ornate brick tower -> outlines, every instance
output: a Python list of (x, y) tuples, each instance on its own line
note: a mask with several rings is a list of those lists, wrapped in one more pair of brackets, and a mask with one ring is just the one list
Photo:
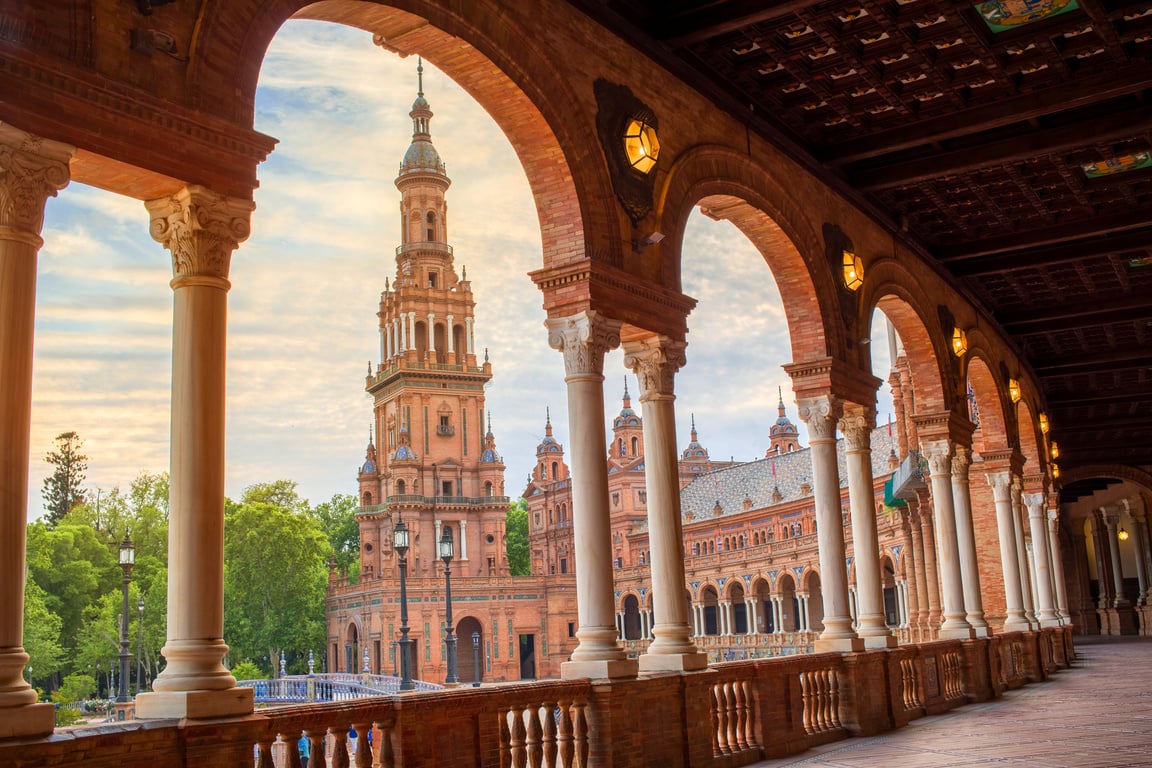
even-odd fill
[(381, 363), (367, 376), (366, 389), (374, 400), (375, 447), (370, 439), (366, 460), (359, 474), (363, 575), (394, 576), (395, 564), (390, 542), (394, 521), (401, 516), (413, 533), (408, 565), (414, 577), (436, 574), (436, 541), (450, 529), (456, 552), (455, 572), (461, 576), (506, 576), (504, 466), (489, 425), (485, 432), (485, 385), (492, 377), (486, 351), (482, 364), (477, 364), (474, 341), (474, 300), (465, 269), (456, 274), (453, 249), (448, 240), (446, 192), (451, 183), (428, 129), (433, 114), (422, 90), (423, 65), (418, 67), (418, 95), (412, 106), (413, 135), (394, 182), (400, 192), (401, 244), (395, 249), (395, 278), (386, 284), (378, 309)]

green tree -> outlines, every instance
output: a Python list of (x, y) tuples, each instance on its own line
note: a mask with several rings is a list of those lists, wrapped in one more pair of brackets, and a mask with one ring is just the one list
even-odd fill
[(244, 680), (267, 679), (269, 675), (262, 670), (259, 666), (248, 660), (244, 660), (233, 667), (230, 671), (237, 680)]
[(23, 648), (29, 656), (27, 667), (30, 683), (47, 679), (60, 670), (64, 652), (60, 642), (62, 622), (59, 616), (49, 610), (46, 604), (47, 595), (31, 576), (26, 580), (23, 619)]
[(300, 498), (295, 481), (282, 479), (272, 482), (254, 484), (245, 488), (242, 493), (241, 504), (262, 503), (299, 513), (308, 511), (308, 501)]
[(318, 504), (310, 512), (311, 516), (316, 519), (327, 538), (332, 549), (336, 565), (340, 570), (348, 573), (350, 579), (354, 582), (358, 581), (360, 557), (360, 531), (356, 516), (358, 502), (355, 496), (347, 494), (335, 494), (330, 501)]
[(61, 686), (51, 694), (51, 701), (57, 705), (56, 712), (56, 726), (61, 727), (73, 724), (81, 720), (83, 716), (79, 708), (75, 704), (86, 698), (96, 691), (96, 682), (93, 677), (85, 674), (73, 674), (65, 677)]
[(280, 506), (250, 501), (228, 508), (225, 520), (225, 637), (237, 658), (275, 660), (282, 648), (293, 651), (323, 646), (325, 634), (323, 605), (327, 582), (326, 562), (331, 550), (327, 540), (315, 519)]
[(27, 528), (27, 555), (29, 576), (45, 591), (45, 606), (62, 619), (60, 636), (66, 649), (70, 649), (84, 620), (84, 610), (98, 601), (100, 597), (119, 587), (121, 573), (111, 549), (91, 527), (64, 522), (53, 528), (42, 522), (33, 522)]
[(511, 576), (522, 576), (530, 574), (530, 560), (528, 538), (528, 511), (526, 499), (518, 498), (510, 503), (509, 509), (506, 515), (506, 547)]
[(43, 496), (47, 522), (53, 526), (57, 523), (78, 504), (84, 501), (82, 486), (86, 478), (87, 457), (80, 452), (83, 442), (76, 432), (64, 432), (55, 438), (56, 448), (45, 456), (45, 460), (53, 467), (53, 471), (43, 482)]

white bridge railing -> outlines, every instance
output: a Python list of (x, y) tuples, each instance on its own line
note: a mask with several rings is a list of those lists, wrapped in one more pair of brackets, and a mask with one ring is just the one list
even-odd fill
[[(345, 701), (374, 696), (389, 695), (399, 693), (401, 678), (393, 676), (341, 673), (286, 676), (275, 679), (241, 680), (236, 686), (254, 689), (254, 698), (257, 703), (292, 703)], [(413, 684), (416, 691), (429, 691), (443, 689), (442, 685), (415, 680)]]

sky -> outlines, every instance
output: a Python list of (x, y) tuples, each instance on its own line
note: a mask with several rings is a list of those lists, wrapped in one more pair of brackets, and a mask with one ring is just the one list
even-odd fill
[[(300, 494), (314, 505), (339, 493), (357, 494), (356, 472), (365, 455), (373, 415), (363, 378), (380, 357), (376, 310), (385, 279), (395, 277), (400, 195), (392, 183), (413, 131), (409, 111), (416, 92), (416, 61), (381, 49), (363, 31), (312, 21), (290, 21), (277, 34), (264, 61), (257, 94), (256, 129), (281, 142), (259, 169), (251, 236), (233, 254), (230, 270), (226, 494), (237, 499), (248, 485), (282, 479), (296, 480)], [(148, 235), (148, 216), (142, 202), (74, 183), (48, 202), (39, 261), (28, 519), (44, 514), (41, 492), (55, 435), (75, 430), (84, 442), (89, 493), (127, 487), (138, 473), (168, 470), (171, 367), (171, 255)], [(511, 146), (491, 118), (457, 85), (425, 61), (424, 91), (434, 113), (430, 132), (453, 183), (447, 194), (449, 241), (474, 286), (476, 348), (488, 348), (494, 375), (485, 393), (498, 449), (506, 462), (506, 494), (516, 497), (524, 490), (549, 408), (557, 440), (569, 442), (562, 355), (548, 347), (541, 295), (526, 273), (543, 265), (538, 220), (526, 176)], [(777, 287), (761, 254), (731, 225), (696, 213), (689, 220), (684, 240), (682, 289), (700, 302), (689, 318), (687, 364), (676, 377), (678, 447), (687, 445), (692, 414), (702, 443), (716, 459), (750, 460), (764, 456), (781, 386), (790, 417), (802, 430), (782, 365), (790, 361), (788, 333)], [(638, 387), (617, 349), (605, 359), (605, 405), (608, 418), (620, 410), (625, 379), (638, 407)], [(884, 323), (873, 322), (873, 371), (884, 378), (888, 369)], [(879, 424), (892, 412), (886, 384), (880, 393)]]

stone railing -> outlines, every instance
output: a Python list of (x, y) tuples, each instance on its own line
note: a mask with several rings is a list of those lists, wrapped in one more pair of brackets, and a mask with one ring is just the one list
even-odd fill
[(157, 765), (193, 765), (211, 767), (301, 768), (297, 742), (303, 736), (310, 742), (310, 767), (396, 768), (421, 765), (537, 768), (652, 765), (733, 768), (788, 755), (853, 735), (868, 736), (898, 728), (919, 717), (995, 697), (1008, 687), (1045, 679), (1040, 643), (1069, 643), (1069, 629), (999, 635), (968, 641), (943, 641), (849, 654), (827, 653), (728, 662), (700, 672), (659, 674), (624, 680), (543, 681), (428, 691), (328, 703), (309, 703), (262, 709), (247, 717), (210, 720), (131, 721), (89, 728), (64, 729), (47, 738), (0, 741), (0, 765), (15, 768), (78, 766), (89, 768), (141, 768)]
[[(399, 693), (401, 681), (400, 677), (377, 675), (341, 673), (327, 673), (311, 675), (286, 676), (274, 679), (237, 680), (237, 687), (253, 689), (256, 703), (294, 703), (345, 701), (366, 697)], [(413, 682), (416, 690), (428, 691), (443, 689), (441, 685), (417, 680)]]

